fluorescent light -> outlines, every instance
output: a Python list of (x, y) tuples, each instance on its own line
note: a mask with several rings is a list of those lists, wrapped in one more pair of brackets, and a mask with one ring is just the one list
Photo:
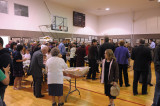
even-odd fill
[(108, 11), (111, 9), (109, 8), (104, 9)]

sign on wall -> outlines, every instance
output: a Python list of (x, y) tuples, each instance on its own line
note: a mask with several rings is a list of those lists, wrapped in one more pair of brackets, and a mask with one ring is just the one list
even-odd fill
[(14, 11), (15, 15), (22, 16), (29, 17), (28, 8), (28, 6), (26, 6), (18, 4), (15, 3), (14, 6)]
[(4, 13), (8, 14), (8, 2), (3, 0), (0, 0), (0, 13)]

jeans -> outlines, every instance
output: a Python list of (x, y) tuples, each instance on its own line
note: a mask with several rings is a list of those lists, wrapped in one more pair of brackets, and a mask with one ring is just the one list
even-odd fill
[(62, 55), (62, 57), (66, 63), (67, 59), (66, 61), (66, 55)]
[(158, 100), (160, 96), (160, 72), (155, 71), (156, 77), (156, 81), (155, 92), (152, 106), (159, 106), (157, 105), (158, 101)]

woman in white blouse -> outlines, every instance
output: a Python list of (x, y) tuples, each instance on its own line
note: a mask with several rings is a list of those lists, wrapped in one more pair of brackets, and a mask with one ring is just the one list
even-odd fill
[(71, 49), (70, 52), (70, 67), (76, 67), (76, 57), (75, 59), (76, 46), (77, 45), (73, 44)]
[(52, 57), (48, 59), (46, 63), (48, 74), (48, 83), (49, 95), (52, 96), (53, 100), (53, 102), (52, 106), (56, 106), (55, 97), (56, 96), (58, 96), (58, 100), (59, 100), (58, 106), (62, 106), (65, 104), (61, 101), (63, 94), (63, 69), (66, 69), (67, 68), (67, 64), (65, 62), (62, 58), (58, 57), (60, 52), (58, 48), (56, 47), (52, 49), (51, 52)]

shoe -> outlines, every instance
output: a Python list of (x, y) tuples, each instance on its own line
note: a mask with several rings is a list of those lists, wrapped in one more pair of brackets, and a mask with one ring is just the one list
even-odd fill
[(110, 106), (115, 106), (115, 104), (109, 104), (111, 105), (107, 105)]
[(147, 93), (142, 93), (142, 95), (147, 95), (149, 93), (145, 92)]
[(51, 105), (53, 106), (57, 106), (56, 102), (55, 102)]
[(126, 87), (129, 87), (130, 85), (131, 84), (127, 84)]
[(138, 91), (137, 93), (133, 93), (134, 96), (138, 95)]
[(88, 79), (92, 79), (89, 77), (85, 78)]
[(92, 78), (92, 80), (97, 80), (99, 78)]
[(63, 103), (58, 103), (58, 106), (63, 106), (65, 104)]
[(25, 87), (20, 87), (17, 89), (23, 89), (27, 87)]
[(15, 87), (12, 88), (15, 90), (21, 90), (19, 88)]
[(41, 96), (36, 96), (36, 98), (41, 98), (45, 96), (43, 95), (39, 95)]
[(154, 85), (150, 83), (148, 85), (152, 86)]

